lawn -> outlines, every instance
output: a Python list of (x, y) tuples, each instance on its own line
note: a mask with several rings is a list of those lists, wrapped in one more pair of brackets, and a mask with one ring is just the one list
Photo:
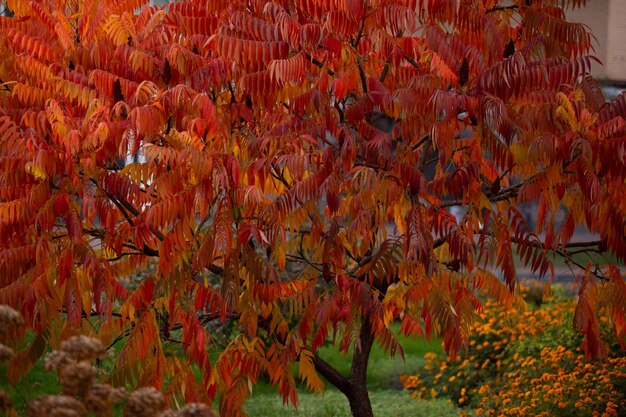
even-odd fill
[[(299, 406), (297, 411), (292, 407), (284, 407), (280, 398), (275, 395), (264, 394), (256, 395), (249, 401), (245, 408), (250, 416), (259, 417), (269, 416), (276, 417), (350, 417), (349, 404), (343, 395), (334, 389), (327, 389), (323, 397), (313, 395), (309, 393), (303, 393), (299, 395)], [(374, 415), (378, 417), (438, 417), (455, 416), (459, 414), (455, 406), (448, 399), (424, 400), (416, 400), (410, 397), (406, 392), (395, 390), (373, 389), (370, 394)]]
[[(400, 337), (405, 354), (405, 362), (398, 354), (393, 359), (376, 346), (372, 350), (368, 371), (368, 384), (374, 413), (377, 417), (424, 416), (458, 416), (458, 409), (447, 399), (426, 400), (415, 400), (403, 389), (399, 378), (401, 374), (416, 374), (424, 363), (424, 353), (429, 352), (441, 353), (441, 344), (438, 340), (431, 343), (425, 340)], [(348, 401), (338, 390), (328, 384), (324, 393), (316, 396), (299, 386), (299, 406), (297, 410), (291, 405), (284, 405), (275, 388), (268, 384), (261, 383), (253, 388), (253, 394), (244, 408), (251, 417), (263, 416), (282, 417), (337, 417), (350, 416)], [(37, 396), (47, 394), (58, 394), (60, 390), (55, 374), (46, 372), (43, 367), (43, 360), (39, 360), (28, 374), (14, 387), (10, 386), (6, 378), (6, 365), (0, 366), (0, 385), (9, 393), (21, 415), (27, 401)], [(320, 356), (333, 365), (344, 374), (348, 374), (351, 358), (338, 353), (331, 344), (318, 349)], [(119, 411), (115, 416), (123, 414)]]
[[(403, 390), (399, 378), (401, 374), (411, 374), (416, 372), (424, 365), (424, 354), (428, 352), (442, 353), (440, 340), (429, 342), (423, 339), (413, 339), (400, 336), (399, 339), (405, 351), (405, 362), (398, 354), (393, 359), (376, 346), (372, 349), (368, 370), (368, 384), (374, 415), (378, 417), (390, 417), (413, 416), (417, 417), (436, 416), (458, 416), (458, 409), (447, 399), (428, 400), (414, 400)], [(347, 399), (331, 385), (327, 385), (323, 396), (316, 396), (299, 387), (299, 405), (297, 410), (292, 406), (283, 406), (282, 401), (272, 386), (260, 384), (254, 388), (252, 397), (247, 403), (245, 408), (250, 416), (295, 417), (350, 417), (349, 405)], [(344, 375), (348, 374), (352, 357), (340, 354), (330, 344), (318, 350), (319, 355), (334, 366)]]

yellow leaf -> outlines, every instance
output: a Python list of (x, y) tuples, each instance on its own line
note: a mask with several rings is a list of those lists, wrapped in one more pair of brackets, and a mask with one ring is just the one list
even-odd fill
[(25, 171), (32, 175), (37, 179), (42, 180), (46, 180), (47, 176), (45, 172), (42, 168), (35, 164), (31, 162), (29, 162), (25, 164)]
[(80, 294), (82, 299), (82, 303), (85, 308), (91, 308), (92, 304), (91, 292), (89, 290), (92, 286), (92, 281), (87, 273), (84, 268), (76, 268), (75, 272)]
[(285, 268), (286, 260), (286, 246), (284, 240), (280, 236), (276, 238), (274, 249), (274, 255), (279, 267), (281, 270)]
[(307, 388), (311, 390), (315, 393), (323, 391), (324, 387), (324, 383), (317, 374), (313, 361), (313, 352), (304, 349), (300, 351), (299, 370), (299, 374), (301, 378), (306, 384)]
[(394, 313), (392, 309), (388, 308), (387, 307), (384, 311), (384, 315), (383, 318), (385, 326), (386, 327), (388, 328), (391, 323), (394, 319)]
[(527, 158), (528, 157), (528, 153), (526, 147), (519, 143), (515, 143), (510, 146), (511, 153), (513, 154), (515, 162), (519, 163), (523, 163)]
[(395, 204), (393, 207), (394, 220), (399, 233), (404, 235), (406, 232), (406, 226), (405, 221), (406, 211), (402, 204)]

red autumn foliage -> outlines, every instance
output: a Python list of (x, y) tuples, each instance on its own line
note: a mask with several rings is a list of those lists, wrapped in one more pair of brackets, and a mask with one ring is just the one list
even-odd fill
[[(625, 257), (626, 95), (608, 104), (589, 72), (593, 42), (585, 25), (566, 22), (561, 1), (387, 0), (180, 1), (163, 8), (146, 6), (146, 0), (6, 1), (14, 17), (0, 17), (0, 301), (19, 309), (28, 325), (52, 345), (76, 333), (96, 334), (105, 344), (124, 343), (110, 380), (165, 388), (165, 381), (177, 376), (165, 389), (190, 401), (212, 401), (219, 392), (221, 414), (239, 416), (250, 385), (266, 374), (286, 401), (298, 403), (290, 365), (298, 361), (300, 376), (314, 392), (323, 389), (322, 375), (349, 397), (354, 414), (372, 415), (364, 380), (369, 350), (375, 342), (393, 354), (402, 352), (390, 324), (401, 320), (401, 332), (417, 336), (443, 335), (446, 349), (453, 354), (466, 343), (470, 324), (487, 296), (510, 306), (518, 286), (516, 257), (536, 275), (551, 277), (553, 255), (564, 256), (582, 281), (574, 325), (584, 333), (588, 355), (602, 355), (595, 315), (599, 299), (608, 304), (617, 338), (626, 343), (626, 287), (619, 269), (609, 264), (580, 263), (575, 253), (606, 252), (622, 263)], [(236, 320), (240, 333), (215, 361), (208, 357), (208, 322)], [(330, 336), (340, 351), (355, 350), (351, 375), (340, 375), (315, 352)], [(36, 346), (17, 353), (14, 363), (24, 372), (42, 351), (43, 338), (35, 337)], [(187, 356), (181, 359), (163, 353), (178, 329)], [(516, 207), (527, 202), (538, 204), (538, 220), (532, 229)], [(582, 242), (572, 241), (577, 226), (591, 231), (597, 238)], [(204, 381), (198, 386), (191, 365), (201, 368)], [(452, 206), (466, 209), (460, 220), (450, 213)], [(578, 8), (584, 1), (571, 0), (564, 5)]]

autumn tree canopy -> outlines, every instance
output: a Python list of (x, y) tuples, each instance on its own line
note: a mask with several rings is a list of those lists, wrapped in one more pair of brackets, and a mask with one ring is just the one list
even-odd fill
[[(392, 354), (403, 353), (390, 324), (400, 321), (402, 334), (420, 337), (439, 333), (451, 355), (464, 347), (473, 319), (490, 297), (506, 307), (518, 302), (516, 267), (523, 266), (550, 281), (555, 256), (566, 258), (580, 287), (574, 326), (585, 334), (584, 346), (589, 356), (603, 355), (595, 312), (599, 302), (608, 305), (617, 338), (626, 345), (626, 285), (616, 265), (580, 261), (580, 253), (608, 253), (620, 263), (626, 258), (626, 129), (626, 95), (607, 105), (597, 84), (588, 74), (595, 40), (584, 25), (566, 22), (562, 6), (579, 7), (585, 0), (273, 0), (183, 0), (163, 8), (146, 6), (146, 0), (7, 0), (14, 17), (0, 17), (0, 301), (18, 309), (37, 336), (14, 360), (10, 372), (15, 379), (49, 346), (77, 333), (96, 335), (108, 346), (123, 345), (110, 378), (114, 383), (151, 384), (188, 401), (219, 399), (221, 415), (242, 415), (241, 406), (258, 378), (268, 376), (285, 400), (297, 405), (296, 382), (299, 376), (313, 392), (324, 388), (322, 376), (348, 396), (354, 415), (371, 416), (365, 381), (368, 355), (374, 342)], [(217, 359), (209, 359), (210, 323), (237, 322), (238, 334)], [(340, 374), (315, 353), (323, 343), (333, 343), (342, 352), (354, 351), (350, 376)], [(537, 204), (537, 224), (529, 226), (518, 208), (521, 203)], [(580, 242), (571, 240), (577, 227), (591, 231), (596, 238)], [(185, 357), (165, 355), (166, 346), (181, 342)], [(196, 382), (193, 367), (202, 369), (202, 381)], [(455, 206), (464, 210), (458, 218), (451, 211)]]

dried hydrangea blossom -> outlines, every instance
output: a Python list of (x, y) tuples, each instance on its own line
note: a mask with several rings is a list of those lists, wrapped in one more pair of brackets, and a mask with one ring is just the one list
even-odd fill
[(7, 305), (0, 305), (0, 336), (3, 335), (10, 326), (18, 326), (24, 323), (20, 313)]
[(41, 396), (29, 402), (26, 408), (26, 417), (87, 417), (87, 410), (81, 402), (75, 398), (63, 395), (47, 395), (45, 396)]
[(2, 363), (6, 362), (12, 358), (14, 354), (14, 351), (10, 348), (0, 343), (0, 363)]
[(92, 411), (96, 411), (91, 409), (94, 403), (93, 407), (97, 408), (97, 405), (105, 403), (115, 404), (128, 400), (128, 392), (123, 388), (115, 388), (107, 384), (96, 383), (90, 386), (85, 395), (84, 400), (91, 412)]
[(101, 356), (104, 352), (104, 347), (101, 341), (95, 338), (84, 336), (74, 336), (62, 342), (60, 346), (60, 350), (65, 352), (72, 358), (78, 361), (87, 360), (92, 361)]
[(0, 410), (6, 410), (12, 407), (12, 401), (8, 394), (1, 389), (0, 390)]
[(89, 389), (84, 397), (84, 402), (88, 410), (98, 415), (105, 414), (110, 414), (112, 407), (111, 395), (114, 389), (109, 384), (94, 384), (89, 387)]
[(72, 362), (67, 366), (59, 370), (59, 382), (63, 387), (65, 392), (69, 394), (76, 395), (76, 394), (83, 395), (90, 387), (97, 377), (97, 370), (88, 361)]
[(162, 393), (152, 387), (142, 387), (130, 394), (126, 406), (124, 416), (127, 417), (153, 417), (163, 410), (165, 403)]
[(57, 350), (47, 354), (44, 360), (44, 369), (49, 372), (58, 370), (63, 368), (67, 366), (74, 361), (66, 352)]
[(124, 388), (120, 387), (121, 388), (113, 388), (111, 394), (110, 398), (113, 403), (115, 404), (128, 400), (129, 394)]
[(184, 406), (178, 411), (177, 416), (180, 417), (217, 417), (215, 413), (205, 404), (201, 403), (189, 403)]

